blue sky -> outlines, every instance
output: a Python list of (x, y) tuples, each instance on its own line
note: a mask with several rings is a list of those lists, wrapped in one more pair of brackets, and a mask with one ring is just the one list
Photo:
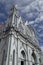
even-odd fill
[(8, 16), (10, 9), (12, 6), (13, 5), (17, 4), (19, 12), (22, 17), (23, 20), (28, 20), (29, 21), (29, 25), (33, 25), (31, 26), (35, 27), (38, 37), (39, 42), (41, 46), (42, 49), (43, 47), (43, 0), (0, 0), (0, 22), (2, 22), (6, 20)]

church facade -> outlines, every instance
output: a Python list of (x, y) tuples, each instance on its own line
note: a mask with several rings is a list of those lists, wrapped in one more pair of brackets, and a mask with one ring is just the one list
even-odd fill
[(41, 58), (41, 52), (40, 47), (38, 42), (36, 33), (34, 29), (28, 24), (28, 21), (24, 22), (22, 21), (21, 17), (19, 17), (18, 18), (17, 13), (15, 6), (14, 8), (12, 8), (10, 13), (11, 13), (9, 17), (6, 22), (2, 24), (3, 27), (0, 31), (0, 65), (40, 65), (41, 61), (40, 62)]

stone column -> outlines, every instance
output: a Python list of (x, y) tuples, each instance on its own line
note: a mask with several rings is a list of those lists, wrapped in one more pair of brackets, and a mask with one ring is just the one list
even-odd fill
[(10, 59), (10, 55), (11, 43), (11, 36), (9, 36), (8, 48), (7, 55), (6, 65), (9, 65)]
[(28, 49), (29, 53), (28, 51), (29, 61), (29, 65), (32, 65), (32, 61), (31, 57), (32, 51), (29, 47), (29, 51)]
[[(29, 62), (28, 62), (29, 60), (28, 60), (29, 57), (28, 57), (28, 47), (26, 43), (26, 57), (27, 57), (26, 59), (26, 65), (29, 65)], [(27, 42), (26, 42), (27, 43)]]
[(17, 34), (17, 38), (15, 44), (16, 42), (16, 60), (15, 65), (18, 65), (18, 32)]

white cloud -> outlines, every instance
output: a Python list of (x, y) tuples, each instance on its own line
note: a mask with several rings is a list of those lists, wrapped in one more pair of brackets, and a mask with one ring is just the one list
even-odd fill
[(41, 15), (40, 20), (43, 20), (43, 16), (42, 17)]
[(22, 13), (26, 13), (27, 18), (31, 18), (30, 19), (35, 17), (36, 19), (35, 18), (35, 23), (38, 23), (43, 20), (43, 13), (42, 15), (43, 11), (43, 1), (42, 0), (38, 1), (40, 0), (36, 0), (34, 1), (30, 4), (28, 4), (28, 5), (23, 8), (25, 9), (22, 9)]
[(34, 21), (29, 21), (29, 24), (34, 24)]

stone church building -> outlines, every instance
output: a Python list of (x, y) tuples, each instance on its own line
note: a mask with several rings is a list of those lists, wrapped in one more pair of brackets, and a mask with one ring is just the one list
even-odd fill
[(37, 36), (34, 28), (29, 25), (28, 21), (25, 22), (21, 20), (23, 19), (19, 16), (18, 16), (16, 7), (13, 7), (11, 10), (8, 18), (7, 21), (3, 22), (5, 23), (0, 24), (0, 65), (40, 65), (41, 61), (41, 51), (38, 40), (37, 41)]

